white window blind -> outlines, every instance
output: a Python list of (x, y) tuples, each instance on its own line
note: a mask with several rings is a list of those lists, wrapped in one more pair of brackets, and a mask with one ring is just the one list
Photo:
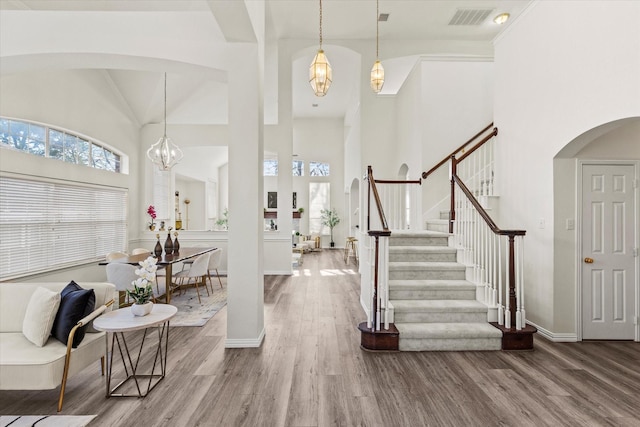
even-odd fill
[(127, 190), (41, 180), (0, 176), (0, 280), (72, 266), (101, 259), (110, 251), (122, 251), (126, 248), (127, 225)]

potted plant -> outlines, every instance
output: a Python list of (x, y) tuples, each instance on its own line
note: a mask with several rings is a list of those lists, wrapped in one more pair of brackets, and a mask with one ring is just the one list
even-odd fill
[(228, 215), (229, 213), (227, 208), (223, 212), (223, 217), (217, 220), (216, 223), (222, 230), (228, 230)]
[(322, 209), (321, 212), (321, 221), (322, 225), (330, 227), (330, 234), (331, 240), (330, 244), (331, 248), (335, 247), (333, 236), (333, 228), (340, 223), (340, 218), (337, 213), (336, 209)]
[(134, 300), (134, 302), (131, 307), (131, 311), (134, 316), (144, 316), (150, 313), (153, 307), (152, 298), (153, 300), (153, 291), (152, 284), (155, 279), (155, 274), (157, 269), (156, 260), (155, 258), (150, 256), (143, 261), (139, 262), (140, 268), (135, 270), (135, 274), (139, 276), (136, 280), (132, 282), (133, 288), (132, 290), (126, 290), (127, 296)]
[(154, 220), (156, 219), (156, 214), (155, 207), (152, 205), (150, 205), (147, 209), (147, 214), (151, 217), (151, 221), (148, 224), (149, 230), (153, 231), (154, 229), (155, 231), (155, 224)]

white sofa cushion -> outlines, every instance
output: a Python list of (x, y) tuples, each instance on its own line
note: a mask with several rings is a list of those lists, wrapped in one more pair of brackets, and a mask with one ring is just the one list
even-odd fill
[[(39, 286), (59, 293), (70, 282), (51, 282), (31, 283), (27, 282), (17, 283), (8, 283), (0, 283), (0, 333), (7, 332), (22, 332), (23, 321), (28, 303), (31, 296)], [(96, 306), (101, 306), (111, 299), (115, 299), (117, 294), (114, 285), (103, 282), (76, 282), (85, 289), (94, 289)], [(97, 332), (90, 323), (87, 328), (86, 333)]]
[[(51, 336), (44, 347), (37, 347), (27, 340), (22, 333), (0, 333), (0, 390), (30, 390), (53, 389), (60, 386), (63, 373), (66, 351), (66, 346)], [(88, 333), (78, 347), (72, 350), (69, 377), (95, 362), (96, 375), (100, 375), (100, 357), (105, 356), (105, 332), (98, 333)]]
[(34, 344), (39, 347), (44, 346), (51, 334), (51, 330), (60, 304), (61, 298), (60, 293), (39, 286), (32, 295), (26, 308), (25, 315), (23, 320), (22, 331), (25, 337)]

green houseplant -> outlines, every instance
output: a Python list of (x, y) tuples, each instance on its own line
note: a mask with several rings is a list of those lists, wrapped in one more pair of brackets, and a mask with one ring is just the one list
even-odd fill
[(331, 240), (330, 245), (332, 248), (335, 247), (333, 236), (333, 228), (340, 223), (340, 218), (337, 213), (336, 209), (322, 209), (321, 212), (321, 221), (322, 225), (329, 227)]
[(218, 226), (223, 230), (228, 230), (228, 216), (229, 214), (228, 209), (224, 209), (223, 213), (222, 214), (222, 218), (220, 218), (214, 223)]

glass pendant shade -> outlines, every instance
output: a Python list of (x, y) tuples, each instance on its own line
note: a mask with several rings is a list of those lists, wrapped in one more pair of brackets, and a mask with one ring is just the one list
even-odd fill
[(321, 48), (317, 53), (312, 62), (309, 71), (309, 82), (316, 96), (320, 97), (325, 96), (332, 82), (332, 69), (324, 52)]
[(375, 93), (379, 93), (383, 87), (384, 83), (384, 69), (380, 61), (381, 60), (376, 60), (371, 70), (370, 77), (370, 84), (372, 89)]
[(176, 164), (182, 160), (183, 156), (182, 150), (175, 144), (171, 140), (165, 133), (160, 139), (147, 150), (147, 157), (163, 171), (168, 171)]
[(164, 72), (164, 132), (161, 138), (147, 150), (147, 157), (162, 171), (168, 171), (176, 164), (182, 160), (183, 154), (182, 150), (167, 136), (166, 125), (167, 110), (166, 106), (167, 102), (167, 76)]

